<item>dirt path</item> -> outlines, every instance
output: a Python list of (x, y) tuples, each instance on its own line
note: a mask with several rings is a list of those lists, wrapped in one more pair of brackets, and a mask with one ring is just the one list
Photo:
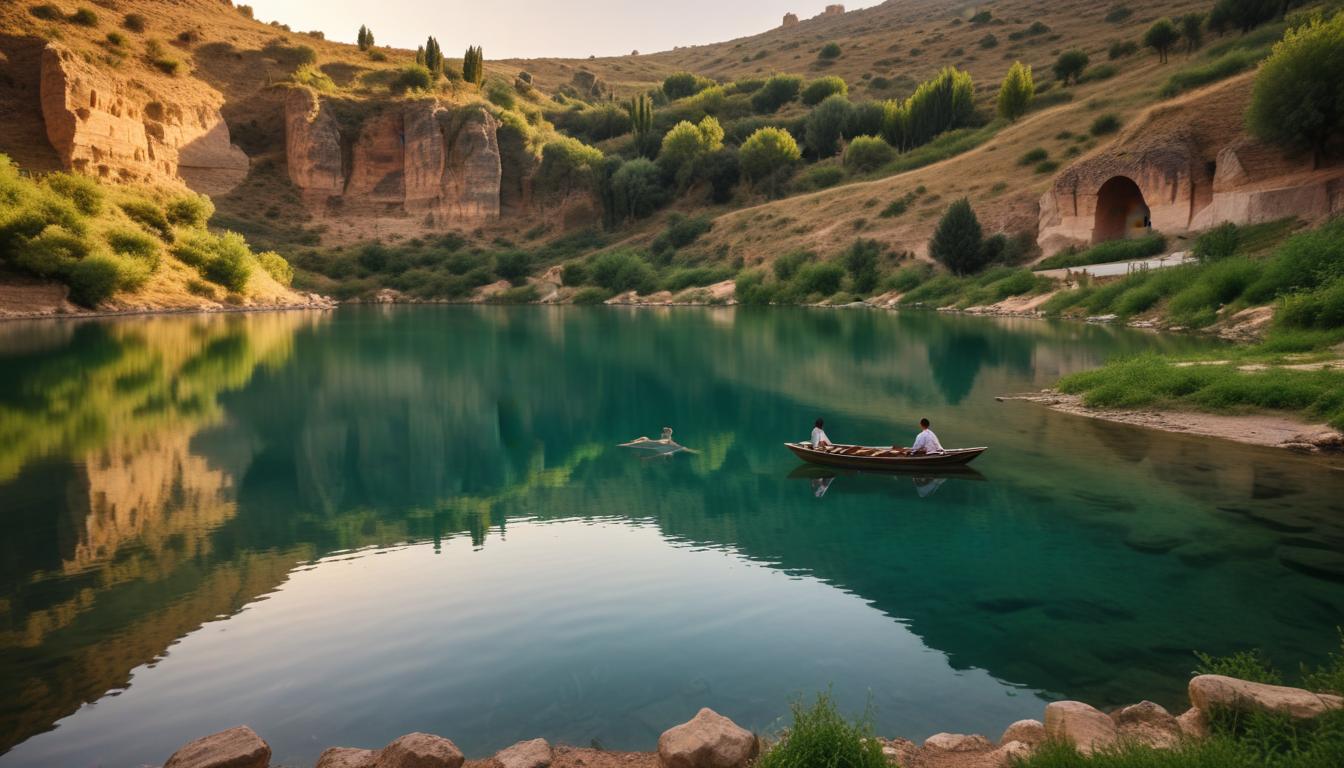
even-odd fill
[(1336, 453), (1344, 451), (1344, 435), (1325, 424), (1308, 424), (1283, 414), (1263, 413), (1233, 415), (1156, 409), (1123, 409), (1091, 408), (1083, 404), (1081, 397), (1049, 390), (1041, 393), (1002, 396), (999, 400), (1021, 400), (1041, 404), (1061, 412), (1164, 431), (1218, 438), (1247, 444), (1283, 448), (1311, 453)]

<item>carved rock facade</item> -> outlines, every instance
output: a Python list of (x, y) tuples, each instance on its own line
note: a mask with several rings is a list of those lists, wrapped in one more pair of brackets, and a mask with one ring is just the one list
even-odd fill
[(248, 156), (231, 142), (228, 128), (220, 113), (218, 100), (189, 103), (159, 101), (98, 70), (62, 46), (50, 44), (42, 51), (40, 85), (41, 110), (48, 139), (67, 169), (112, 181), (184, 182), (191, 188), (211, 195), (227, 192), (243, 180), (249, 169)]

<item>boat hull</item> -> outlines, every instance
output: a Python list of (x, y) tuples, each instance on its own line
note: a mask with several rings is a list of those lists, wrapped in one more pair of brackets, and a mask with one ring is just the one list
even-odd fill
[[(982, 454), (988, 447), (980, 447), (948, 450), (938, 454), (893, 456), (866, 456), (818, 450), (805, 443), (785, 443), (786, 447), (803, 461), (823, 466), (868, 470), (908, 470), (924, 468), (963, 466)], [(835, 446), (840, 449), (853, 448), (857, 446)]]

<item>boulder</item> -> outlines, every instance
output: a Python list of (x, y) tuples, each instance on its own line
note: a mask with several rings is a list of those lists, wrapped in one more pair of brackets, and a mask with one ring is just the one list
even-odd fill
[(373, 768), (376, 764), (379, 753), (373, 750), (339, 747), (326, 749), (320, 756), (314, 768)]
[(1115, 743), (1118, 733), (1116, 724), (1110, 717), (1093, 707), (1078, 701), (1061, 701), (1048, 704), (1045, 711), (1044, 727), (1049, 738), (1070, 742), (1085, 756), (1095, 750)]
[(464, 755), (451, 740), (434, 735), (417, 732), (405, 735), (393, 741), (380, 751), (373, 768), (461, 768), (464, 762)]
[(1013, 768), (1030, 756), (1034, 748), (1033, 746), (1020, 741), (1008, 741), (990, 753), (990, 763), (1001, 768)]
[(978, 735), (955, 734), (943, 732), (935, 734), (927, 738), (923, 744), (924, 748), (952, 752), (959, 752), (982, 751), (993, 749), (993, 745), (985, 737)]
[(1169, 748), (1176, 745), (1182, 737), (1182, 731), (1177, 719), (1164, 708), (1150, 701), (1143, 702), (1125, 707), (1114, 715), (1114, 719), (1118, 726), (1121, 738), (1146, 744), (1158, 748)]
[(238, 726), (188, 743), (172, 755), (165, 764), (163, 768), (268, 768), (272, 749), (248, 726)]
[(538, 738), (530, 740), (519, 742), (497, 753), (494, 758), (503, 768), (548, 768), (552, 761), (552, 746), (544, 739)]
[(1025, 719), (1014, 722), (1004, 731), (999, 743), (1005, 745), (1014, 741), (1025, 744), (1030, 747), (1038, 746), (1046, 740), (1047, 736), (1044, 725), (1039, 720)]
[(1194, 707), (1206, 712), (1216, 708), (1268, 711), (1282, 713), (1299, 718), (1312, 718), (1334, 709), (1344, 708), (1344, 698), (1328, 694), (1319, 694), (1297, 688), (1257, 683), (1219, 675), (1201, 675), (1192, 679), (1188, 686), (1189, 699)]
[(750, 732), (738, 726), (729, 719), (708, 708), (703, 708), (690, 721), (667, 730), (658, 739), (658, 753), (660, 764), (665, 768), (740, 768), (756, 755), (758, 746), (756, 737)]
[(1209, 729), (1207, 718), (1202, 710), (1192, 707), (1175, 719), (1183, 735), (1188, 738), (1201, 739), (1209, 736)]

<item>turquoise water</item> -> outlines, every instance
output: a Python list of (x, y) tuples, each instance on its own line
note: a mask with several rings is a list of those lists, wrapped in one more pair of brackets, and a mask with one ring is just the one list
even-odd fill
[[(1177, 707), (1197, 649), (1218, 653), (1259, 645), (1286, 667), (1323, 658), (1344, 615), (1344, 473), (1333, 465), (1287, 453), (1107, 424), (993, 396), (1050, 386), (1061, 374), (1145, 350), (1193, 348), (1207, 342), (1076, 324), (915, 314), (798, 310), (404, 307), (400, 308), (0, 325), (0, 739), (0, 766), (158, 765), (183, 741), (245, 721), (273, 745), (276, 765), (310, 765), (326, 745), (379, 746), (409, 730), (440, 732), (477, 757), (524, 738), (647, 750), (661, 731), (708, 705), (758, 731), (781, 727), (792, 699), (829, 688), (850, 714), (871, 706), (880, 733), (920, 738), (941, 730), (997, 733), (1013, 719), (1040, 716), (1044, 701), (1069, 696), (1104, 706), (1149, 698)], [(945, 446), (990, 445), (970, 474), (924, 477), (812, 473), (779, 444), (805, 437), (819, 414), (835, 441), (908, 444), (921, 415), (931, 418)], [(616, 445), (666, 426), (694, 452), (647, 460)]]

